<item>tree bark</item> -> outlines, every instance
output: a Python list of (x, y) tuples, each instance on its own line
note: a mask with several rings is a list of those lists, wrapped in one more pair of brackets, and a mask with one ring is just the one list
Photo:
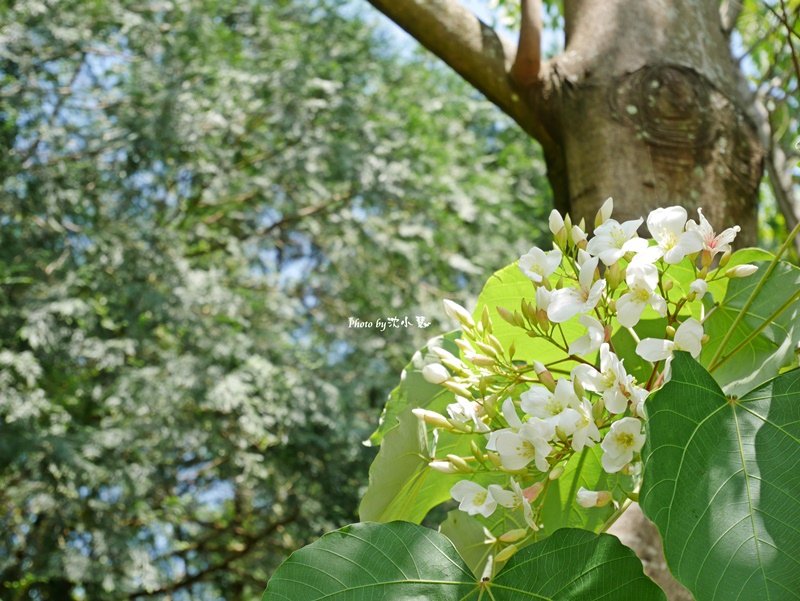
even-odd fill
[(721, 15), (718, 0), (565, 0), (566, 52), (541, 66), (539, 80), (527, 85), (511, 78), (508, 44), (490, 33), (455, 0), (369, 0), (450, 65), (509, 115), (542, 144), (557, 207), (591, 223), (594, 213), (607, 196), (613, 196), (619, 219), (639, 217), (655, 207), (679, 204), (692, 211), (699, 206), (719, 229), (737, 222), (742, 228), (739, 244), (754, 244), (757, 231), (757, 192), (763, 169), (764, 150), (750, 113), (750, 100), (740, 92), (741, 75), (731, 56), (727, 30), (730, 26), (730, 10)]

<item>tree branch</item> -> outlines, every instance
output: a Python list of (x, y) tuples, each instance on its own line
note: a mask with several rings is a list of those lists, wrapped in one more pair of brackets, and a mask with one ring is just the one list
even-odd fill
[(541, 59), (542, 4), (541, 0), (521, 0), (521, 22), (519, 39), (517, 51), (511, 71), (511, 76), (517, 84), (525, 87), (537, 82), (540, 71)]
[(544, 144), (550, 137), (530, 103), (526, 102), (514, 88), (509, 73), (514, 49), (491, 28), (480, 20), (456, 0), (368, 0), (372, 4), (448, 65), (514, 120), (528, 133)]
[(728, 35), (732, 32), (743, 9), (743, 4), (742, 0), (725, 0), (720, 7), (720, 17), (722, 29), (725, 34)]

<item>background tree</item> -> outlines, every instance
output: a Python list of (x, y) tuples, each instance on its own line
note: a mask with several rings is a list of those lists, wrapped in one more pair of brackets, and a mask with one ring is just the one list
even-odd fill
[(432, 335), (424, 328), (348, 329), (348, 319), (425, 315), (440, 332), (440, 297), (474, 295), (482, 278), (536, 238), (550, 201), (537, 151), (504, 117), (457, 79), (410, 52), (401, 58), (384, 36), (337, 2), (302, 0), (222, 4), (212, 0), (169, 3), (66, 0), (5, 5), (0, 34), (0, 99), (2, 193), (0, 197), (0, 598), (9, 600), (120, 599), (251, 599), (259, 596), (269, 575), (288, 552), (353, 519), (372, 453), (362, 444), (410, 351)]
[[(703, 206), (717, 223), (735, 222), (743, 225), (742, 242), (754, 243), (756, 234), (756, 203), (765, 155), (775, 176), (771, 178), (787, 220), (796, 219), (797, 203), (792, 197), (798, 174), (784, 161), (778, 164), (774, 149), (797, 133), (796, 119), (768, 119), (744, 74), (763, 81), (785, 112), (796, 114), (797, 99), (784, 98), (797, 89), (798, 71), (786, 69), (798, 31), (798, 2), (771, 3), (707, 0), (685, 0), (671, 4), (647, 0), (567, 0), (547, 3), (564, 33), (564, 51), (546, 61), (541, 59), (542, 1), (498, 2), (520, 10), (520, 35), (517, 50), (456, 0), (369, 0), (490, 99), (542, 145), (557, 207), (589, 218), (606, 196), (614, 195), (623, 217), (632, 217), (660, 205)], [(738, 24), (748, 46), (734, 60), (730, 41)], [(747, 61), (755, 51), (755, 65)]]

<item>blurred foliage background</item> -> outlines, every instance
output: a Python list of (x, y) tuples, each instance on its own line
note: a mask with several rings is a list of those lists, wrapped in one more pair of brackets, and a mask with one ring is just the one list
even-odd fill
[[(444, 66), (405, 43), (362, 1), (308, 0), (7, 0), (0, 4), (0, 549), (0, 600), (258, 599), (271, 572), (290, 551), (353, 519), (373, 452), (362, 444), (374, 427), (381, 406), (412, 350), (450, 325), (443, 319), (442, 296), (468, 303), (489, 274), (526, 250), (542, 234), (551, 203), (538, 146)], [(797, 82), (781, 21), (763, 5), (746, 1), (737, 44), (766, 103), (789, 161), (798, 131)], [(764, 185), (765, 244), (783, 224), (779, 208)], [(411, 328), (348, 328), (350, 316), (366, 321), (408, 316)], [(559, 3), (550, 2), (548, 22), (559, 25)], [(432, 322), (428, 329), (413, 327), (417, 314)], [(795, 29), (800, 3), (788, 2)], [(511, 17), (494, 3), (498, 22)], [(556, 51), (558, 35), (545, 40)], [(489, 1), (468, 3), (489, 10)]]
[[(535, 240), (551, 203), (536, 145), (453, 74), (393, 39), (360, 4), (317, 0), (28, 1), (4, 4), (0, 34), (0, 132), (2, 138), (0, 216), (0, 600), (258, 599), (271, 572), (288, 553), (327, 530), (352, 521), (373, 452), (362, 445), (411, 351), (444, 327), (439, 299), (477, 293), (485, 277)], [(348, 329), (349, 316), (368, 319), (425, 315), (431, 328)]]

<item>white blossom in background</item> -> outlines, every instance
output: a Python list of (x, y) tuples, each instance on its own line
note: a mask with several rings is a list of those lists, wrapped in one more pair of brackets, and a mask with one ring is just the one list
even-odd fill
[(640, 218), (639, 219), (627, 221), (621, 224), (613, 219), (609, 219), (596, 229), (593, 237), (587, 244), (586, 251), (592, 255), (597, 257), (608, 267), (623, 258), (627, 252), (635, 253), (644, 251), (648, 246), (647, 240), (638, 237), (637, 230), (644, 220)]
[(683, 207), (674, 206), (666, 208), (659, 208), (652, 211), (647, 218), (647, 227), (662, 253), (664, 261), (669, 264), (676, 264), (683, 260), (686, 255), (698, 252), (703, 249), (703, 241), (699, 233), (695, 230), (685, 231), (685, 227), (687, 220), (687, 212)]
[(634, 261), (626, 269), (626, 281), (629, 290), (618, 299), (616, 305), (618, 322), (626, 327), (633, 327), (638, 323), (645, 308), (649, 305), (661, 315), (666, 315), (667, 308), (666, 301), (656, 291), (659, 279), (658, 271), (655, 266), (644, 262)]
[(599, 260), (595, 257), (590, 257), (584, 259), (579, 269), (578, 288), (562, 288), (553, 292), (547, 311), (548, 318), (555, 323), (560, 323), (566, 321), (580, 313), (587, 313), (596, 307), (605, 289), (606, 283), (604, 279), (593, 281)]
[(512, 399), (509, 396), (503, 403), (501, 407), (501, 411), (504, 418), (509, 427), (493, 431), (489, 434), (486, 446), (486, 450), (497, 451), (496, 441), (499, 436), (506, 432), (517, 433), (523, 424), (517, 413)]
[(469, 480), (461, 480), (452, 487), (450, 491), (451, 497), (459, 502), (459, 509), (473, 516), (479, 514), (485, 517), (490, 517), (495, 511), (497, 506), (497, 502), (495, 498), (487, 489), (476, 483)]
[(731, 250), (731, 245), (737, 234), (742, 229), (738, 225), (724, 230), (717, 235), (710, 224), (702, 213), (702, 209), (698, 208), (697, 211), (699, 219), (699, 224), (693, 220), (689, 220), (686, 224), (686, 228), (687, 232), (695, 232), (699, 235), (703, 245), (703, 250), (708, 251), (713, 258), (714, 254), (727, 252)]
[(549, 470), (548, 456), (553, 449), (549, 442), (555, 436), (555, 428), (553, 424), (538, 418), (531, 418), (523, 424), (517, 432), (507, 430), (499, 433), (495, 442), (497, 452), (504, 467), (511, 470), (518, 470), (524, 468), (533, 461), (539, 471), (545, 472)]
[(579, 320), (580, 324), (587, 328), (586, 334), (573, 341), (568, 348), (568, 352), (573, 355), (587, 355), (595, 352), (599, 349), (605, 338), (605, 327), (600, 321), (589, 315), (580, 315)]
[(554, 273), (560, 264), (562, 259), (562, 254), (560, 250), (556, 249), (547, 252), (543, 251), (537, 247), (533, 247), (528, 252), (519, 258), (518, 265), (521, 271), (536, 284), (541, 284), (544, 280)]
[(601, 459), (604, 470), (609, 473), (616, 473), (633, 460), (633, 455), (641, 450), (645, 441), (645, 437), (642, 433), (642, 424), (639, 419), (631, 417), (625, 417), (613, 423), (609, 431), (601, 443), (601, 447), (604, 452)]

